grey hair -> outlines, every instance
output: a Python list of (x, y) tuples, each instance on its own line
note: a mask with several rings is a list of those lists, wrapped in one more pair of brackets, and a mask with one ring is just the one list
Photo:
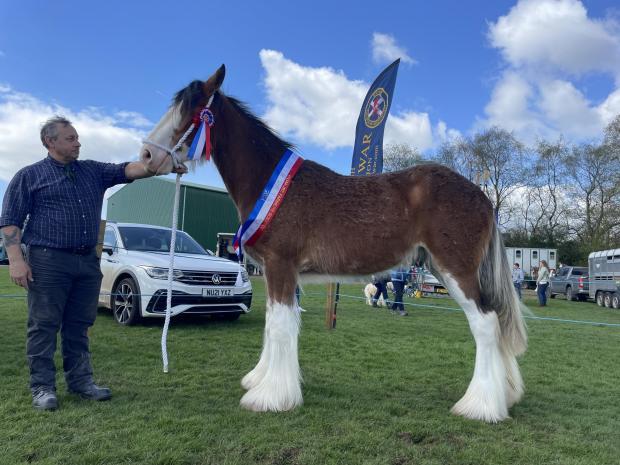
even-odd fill
[(43, 124), (41, 129), (40, 136), (42, 143), (44, 147), (49, 148), (46, 142), (45, 138), (56, 139), (58, 136), (58, 125), (60, 124), (64, 127), (72, 124), (71, 121), (64, 117), (65, 116), (56, 115), (49, 119)]

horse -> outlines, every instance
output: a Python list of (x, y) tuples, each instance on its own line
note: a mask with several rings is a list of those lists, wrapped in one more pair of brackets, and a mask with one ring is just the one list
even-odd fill
[[(478, 186), (446, 167), (436, 164), (424, 164), (397, 172), (357, 177), (341, 175), (307, 158), (301, 162), (275, 215), (258, 240), (245, 246), (245, 252), (263, 267), (267, 298), (262, 352), (256, 366), (242, 378), (241, 385), (247, 391), (241, 398), (241, 406), (253, 411), (288, 411), (303, 404), (298, 353), (300, 313), (295, 297), (295, 287), (300, 276), (317, 277), (329, 281), (382, 273), (400, 264), (410, 265), (414, 261), (423, 262), (440, 280), (463, 310), (475, 341), (476, 351), (473, 375), (465, 394), (451, 409), (453, 414), (494, 424), (509, 417), (509, 408), (522, 398), (524, 386), (516, 358), (526, 351), (527, 335), (519, 300), (512, 284), (510, 269), (491, 203)], [(221, 91), (226, 69), (223, 64), (207, 81), (196, 80), (176, 93), (168, 110), (156, 125), (140, 149), (140, 158), (150, 174), (168, 174), (176, 164), (186, 162), (198, 115), (208, 110), (212, 116), (207, 136), (213, 161), (237, 209), (241, 225), (247, 220), (284, 153), (295, 149), (251, 112), (246, 105)], [(366, 202), (370, 197), (385, 206), (378, 221), (367, 214)]]

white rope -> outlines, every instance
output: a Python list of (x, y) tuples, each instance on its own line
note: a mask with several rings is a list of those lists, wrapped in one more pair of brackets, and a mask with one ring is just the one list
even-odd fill
[(180, 192), (180, 183), (181, 173), (178, 173), (176, 179), (175, 193), (172, 222), (172, 230), (170, 248), (170, 256), (167, 285), (167, 303), (164, 327), (162, 333), (162, 337), (161, 341), (162, 351), (163, 369), (164, 373), (168, 373), (167, 335), (171, 316), (172, 285), (174, 270), (174, 265), (176, 241), (177, 223), (178, 211)]
[[(165, 374), (169, 372), (168, 364), (167, 341), (167, 337), (171, 316), (172, 287), (176, 241), (179, 199), (180, 195), (180, 181), (182, 174), (177, 172), (175, 191), (175, 195), (173, 207), (172, 224), (170, 251), (170, 256), (167, 285), (167, 302), (164, 326), (162, 333), (161, 344), (162, 352), (163, 370)], [(174, 167), (177, 168), (180, 163), (177, 158), (176, 151), (180, 149), (195, 127), (193, 122), (172, 149), (170, 149), (158, 143), (145, 139), (143, 143), (152, 145), (164, 151), (169, 154), (173, 162)], [(214, 94), (212, 94), (205, 108), (209, 108), (213, 100)]]

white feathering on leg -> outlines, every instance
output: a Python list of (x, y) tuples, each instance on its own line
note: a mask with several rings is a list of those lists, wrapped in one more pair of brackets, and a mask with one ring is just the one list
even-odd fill
[[(278, 303), (271, 303), (268, 307), (268, 315), (266, 319), (265, 338), (263, 353), (256, 369), (247, 376), (251, 375), (255, 370), (259, 373), (264, 370), (264, 374), (257, 384), (251, 387), (241, 400), (241, 405), (245, 408), (255, 411), (283, 411), (290, 410), (303, 403), (301, 388), (301, 374), (298, 359), (298, 338), (300, 323), (300, 314), (297, 305), (289, 306)], [(252, 375), (252, 381), (260, 377)]]

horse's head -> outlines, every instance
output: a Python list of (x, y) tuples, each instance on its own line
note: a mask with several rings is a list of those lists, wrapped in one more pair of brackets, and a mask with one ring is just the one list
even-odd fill
[[(160, 120), (147, 138), (140, 151), (140, 158), (149, 171), (155, 174), (168, 174), (173, 170), (175, 163), (187, 161), (188, 157), (188, 150), (197, 131), (198, 127), (194, 123), (194, 128), (190, 131), (190, 126), (220, 87), (224, 79), (226, 66), (222, 65), (207, 81), (194, 81), (185, 88), (177, 92), (169, 109)], [(176, 156), (176, 162), (172, 158)]]

